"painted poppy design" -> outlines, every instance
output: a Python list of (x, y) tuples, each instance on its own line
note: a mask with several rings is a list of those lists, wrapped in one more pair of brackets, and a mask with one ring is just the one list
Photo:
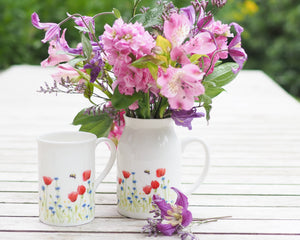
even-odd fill
[(143, 186), (143, 190), (145, 194), (149, 195), (151, 193), (152, 187), (153, 186), (148, 185), (144, 187)]
[(151, 181), (151, 186), (153, 189), (157, 189), (160, 185), (160, 183), (158, 181), (154, 180), (155, 181)]
[(131, 172), (126, 171), (122, 171), (122, 173), (125, 179), (129, 178), (131, 174), (129, 173)]
[(166, 171), (166, 169), (164, 168), (160, 168), (156, 170), (156, 175), (157, 177), (161, 177), (165, 175)]
[(91, 174), (91, 170), (87, 170), (83, 172), (83, 181), (88, 181), (86, 180), (90, 179)]
[(53, 179), (49, 177), (43, 176), (43, 180), (46, 185), (50, 185), (52, 183)]
[(84, 185), (80, 185), (79, 187), (78, 185), (77, 191), (79, 195), (83, 195), (86, 191), (86, 187)]
[(68, 194), (68, 197), (71, 202), (75, 202), (76, 201), (78, 196), (78, 192), (72, 192)]
[(118, 178), (118, 183), (121, 184), (122, 182), (122, 178)]

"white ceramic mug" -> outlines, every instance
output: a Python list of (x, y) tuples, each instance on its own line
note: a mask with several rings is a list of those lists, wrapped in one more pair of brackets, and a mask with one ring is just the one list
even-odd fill
[[(59, 226), (72, 226), (87, 223), (94, 219), (95, 205), (94, 195), (97, 188), (100, 183), (108, 173), (114, 164), (116, 153), (116, 148), (113, 142), (107, 138), (97, 138), (95, 134), (84, 132), (56, 132), (43, 135), (38, 138), (39, 185), (39, 211), (40, 221), (44, 223)], [(95, 179), (95, 150), (97, 145), (102, 142), (108, 143), (111, 151), (110, 157), (104, 169), (98, 178)]]

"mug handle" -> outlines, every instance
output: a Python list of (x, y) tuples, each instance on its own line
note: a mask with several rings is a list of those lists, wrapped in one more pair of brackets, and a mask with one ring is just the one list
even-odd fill
[(182, 150), (182, 154), (183, 153), (187, 145), (193, 142), (201, 143), (205, 151), (205, 164), (201, 174), (197, 179), (195, 183), (186, 191), (185, 191), (188, 195), (190, 194), (198, 188), (201, 183), (203, 183), (204, 180), (207, 175), (210, 163), (210, 156), (209, 149), (206, 143), (201, 139), (197, 137), (187, 137), (189, 138), (184, 138), (181, 143)]
[(109, 139), (105, 137), (101, 137), (96, 140), (96, 146), (101, 143), (104, 142), (108, 143), (110, 148), (111, 153), (110, 156), (109, 160), (104, 169), (99, 176), (99, 177), (96, 178), (95, 183), (95, 189), (97, 189), (99, 185), (109, 172), (113, 166), (114, 163), (116, 159), (116, 147), (112, 140)]

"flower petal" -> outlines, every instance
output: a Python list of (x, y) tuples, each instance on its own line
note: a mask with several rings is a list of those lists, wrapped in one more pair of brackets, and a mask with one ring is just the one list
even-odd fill
[(157, 225), (157, 229), (165, 235), (167, 236), (171, 236), (176, 230), (176, 226), (172, 226), (171, 224), (164, 224), (160, 223), (158, 224)]
[(152, 199), (154, 202), (158, 207), (161, 211), (161, 215), (163, 219), (167, 214), (168, 216), (167, 211), (172, 209), (170, 204), (166, 203), (167, 202), (158, 195), (153, 195)]
[(187, 209), (188, 207), (188, 199), (186, 195), (185, 195), (176, 188), (175, 187), (171, 187), (171, 189), (173, 189), (177, 194), (177, 199), (175, 205), (179, 205), (183, 207), (183, 209)]
[(192, 213), (188, 210), (183, 210), (182, 213), (182, 221), (181, 225), (184, 227), (188, 226), (192, 221), (193, 217), (192, 219)]

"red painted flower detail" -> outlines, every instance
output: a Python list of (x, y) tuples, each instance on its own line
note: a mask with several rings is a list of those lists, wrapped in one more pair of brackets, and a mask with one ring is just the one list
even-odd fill
[(118, 183), (121, 184), (122, 182), (122, 178), (118, 178)]
[(71, 202), (75, 202), (76, 201), (78, 196), (78, 192), (72, 192), (68, 194), (68, 198), (69, 198)]
[(166, 171), (166, 169), (164, 168), (160, 168), (156, 170), (156, 175), (157, 177), (161, 177), (165, 175)]
[(129, 173), (131, 172), (126, 171), (122, 171), (123, 175), (125, 179), (129, 178), (131, 174)]
[(148, 185), (144, 187), (143, 188), (144, 193), (148, 195), (149, 194), (151, 193), (152, 187), (153, 186)]
[(49, 177), (43, 176), (44, 183), (47, 185), (50, 185), (52, 183), (53, 179)]
[(87, 170), (83, 172), (83, 181), (88, 181), (86, 180), (90, 179), (91, 174), (91, 170)]
[(155, 181), (151, 181), (151, 186), (153, 189), (157, 189), (160, 185), (160, 183), (158, 181), (154, 180)]
[(86, 187), (84, 185), (80, 185), (79, 187), (78, 185), (77, 191), (79, 195), (83, 195), (86, 191)]

